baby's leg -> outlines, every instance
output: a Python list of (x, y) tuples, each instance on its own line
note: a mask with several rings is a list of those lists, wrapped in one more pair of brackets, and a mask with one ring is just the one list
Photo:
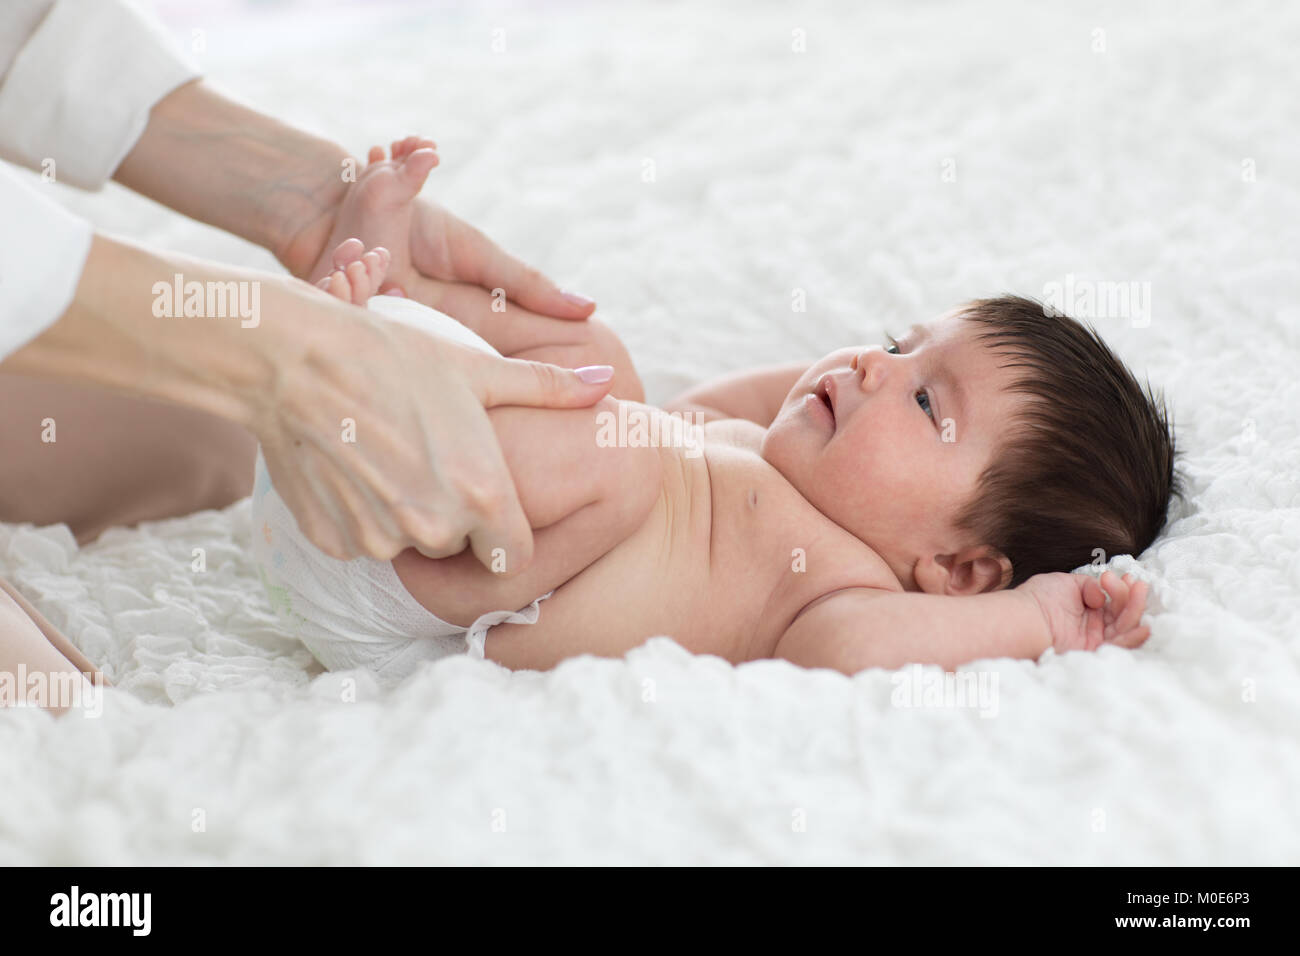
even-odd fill
[[(382, 292), (417, 293), (419, 300), (460, 321), (505, 356), (575, 368), (591, 365), (613, 365), (615, 372), (611, 396), (643, 403), (645, 392), (628, 353), (614, 332), (600, 320), (574, 321), (545, 317), (496, 296), (479, 286), (455, 282), (424, 282), (417, 290), (405, 289), (387, 277), (368, 287), (371, 294)], [(364, 248), (374, 249), (390, 244), (400, 252), (408, 246), (414, 202), (429, 173), (439, 163), (433, 141), (411, 137), (393, 144), (389, 160), (380, 147), (371, 148), (367, 164), (341, 207), (330, 243), (309, 278), (320, 285), (357, 259)], [(410, 263), (389, 258), (386, 262), (386, 277), (410, 276)], [(339, 284), (340, 297), (362, 304), (366, 300), (345, 292), (353, 281)]]
[[(367, 167), (361, 170), (355, 183), (347, 193), (336, 217), (332, 234), (319, 261), (308, 276), (309, 281), (316, 282), (336, 269), (330, 250), (335, 250), (351, 237), (356, 237), (368, 248), (387, 246), (405, 257), (409, 244), (415, 199), (438, 159), (433, 141), (411, 137), (393, 145), (391, 159), (385, 159), (381, 147), (371, 147)], [(410, 271), (410, 262), (390, 262), (390, 272), (396, 277)]]
[(452, 315), (485, 315), (490, 317), (475, 323), (464, 323), (506, 357), (543, 362), (571, 368), (578, 368), (589, 365), (612, 365), (615, 371), (611, 395), (620, 399), (645, 402), (644, 390), (629, 353), (614, 331), (597, 319), (578, 321), (558, 319), (537, 314), (508, 301), (504, 303), (504, 311), (493, 311), (494, 295), (480, 287), (458, 283), (449, 285), (437, 306), (439, 310)]

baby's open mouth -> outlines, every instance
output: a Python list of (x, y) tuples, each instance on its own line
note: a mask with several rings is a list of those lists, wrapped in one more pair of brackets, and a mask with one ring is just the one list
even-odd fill
[(824, 375), (819, 381), (815, 389), (815, 393), (824, 405), (830, 414), (833, 423), (835, 420), (835, 411), (832, 393), (833, 381), (830, 375)]

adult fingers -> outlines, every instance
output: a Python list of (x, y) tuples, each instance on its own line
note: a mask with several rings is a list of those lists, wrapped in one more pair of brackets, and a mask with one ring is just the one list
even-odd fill
[(502, 288), (507, 298), (532, 311), (557, 318), (584, 321), (595, 309), (595, 302), (587, 297), (561, 289), (545, 275), (505, 252), (483, 233), (460, 220), (450, 220), (448, 242), (454, 245), (453, 260), (458, 266), (457, 279), (474, 283), (488, 289)]
[[(263, 454), (271, 481), (295, 519), (303, 535), (314, 545), (328, 556), (344, 561), (355, 556), (349, 542), (345, 528), (346, 513), (326, 483), (313, 474), (315, 464), (298, 455), (286, 468), (280, 468), (281, 456), (277, 450), (263, 446)], [(265, 533), (265, 529), (255, 528), (252, 533), (259, 534)]]
[(443, 476), (453, 496), (461, 503), (461, 512), (471, 515), (467, 530), (470, 547), (476, 557), (487, 569), (508, 577), (526, 567), (532, 559), (533, 547), (532, 530), (521, 504), (511, 476), (486, 414), (481, 407), (466, 410), (466, 418), (473, 417), (475, 425), (462, 435), (458, 455), (463, 463), (458, 471)]
[(468, 378), (484, 406), (513, 405), (554, 408), (578, 408), (592, 405), (607, 393), (612, 384), (613, 370), (612, 366), (593, 366), (577, 369), (566, 369), (544, 363), (515, 359), (505, 359), (484, 355), (470, 371)]

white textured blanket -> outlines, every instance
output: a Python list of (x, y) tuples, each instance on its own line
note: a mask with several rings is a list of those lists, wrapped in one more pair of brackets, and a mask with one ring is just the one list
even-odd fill
[[(1300, 379), (1300, 131), (1284, 112), (1294, 101), (1300, 7), (1233, 4), (1223, 12), (1189, 3), (1068, 14), (1036, 5), (840, 4), (806, 8), (637, 3), (500, 7), (478, 14), (454, 5), (387, 5), (365, 20), (291, 4), (281, 20), (195, 22), (184, 3), (165, 4), (179, 38), (201, 28), (208, 75), (245, 99), (360, 150), (413, 132), (435, 137), (443, 158), (426, 191), (567, 285), (595, 297), (636, 358), (653, 402), (694, 381), (755, 363), (809, 357), (934, 315), (969, 297), (1013, 291), (1040, 297), (1052, 282), (1136, 282), (1150, 294), (1149, 322), (1100, 318), (1094, 323), (1135, 369), (1166, 389), (1176, 414), (1190, 498), (1139, 567), (1155, 586), (1146, 648), (985, 663), (996, 708), (897, 706), (902, 688), (886, 671), (847, 677), (767, 660), (736, 668), (657, 638), (620, 660), (576, 659), (547, 674), (511, 673), (483, 661), (443, 660), (385, 696), (362, 677), (355, 703), (278, 626), (247, 557), (248, 504), (107, 535), (79, 550), (65, 528), (0, 527), (0, 571), (116, 681), (98, 720), (21, 711), (0, 714), (0, 862), (89, 863), (741, 862), (1300, 863)], [(100, 195), (59, 194), (105, 228), (184, 251), (266, 267), (264, 253), (113, 188)], [(193, 547), (206, 549), (206, 572), (191, 571)]]

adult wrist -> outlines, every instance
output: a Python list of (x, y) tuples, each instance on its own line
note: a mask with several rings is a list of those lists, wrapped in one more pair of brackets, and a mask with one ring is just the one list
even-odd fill
[(268, 240), (262, 244), (295, 277), (305, 279), (319, 258), (333, 230), (335, 215), (349, 186), (343, 178), (347, 163), (352, 163), (358, 172), (365, 164), (350, 155), (345, 149), (325, 140), (302, 142), (303, 150), (296, 160), (297, 171), (279, 177), (272, 186), (272, 211), (267, 224)]
[[(155, 104), (144, 133), (114, 173), (114, 179), (131, 189), (188, 216), (233, 233), (268, 250), (295, 275), (305, 276), (326, 240), (333, 213), (349, 185), (343, 180), (347, 150), (327, 140), (301, 131), (231, 99), (200, 80), (183, 85)], [(302, 238), (316, 236), (317, 249), (308, 251)]]

